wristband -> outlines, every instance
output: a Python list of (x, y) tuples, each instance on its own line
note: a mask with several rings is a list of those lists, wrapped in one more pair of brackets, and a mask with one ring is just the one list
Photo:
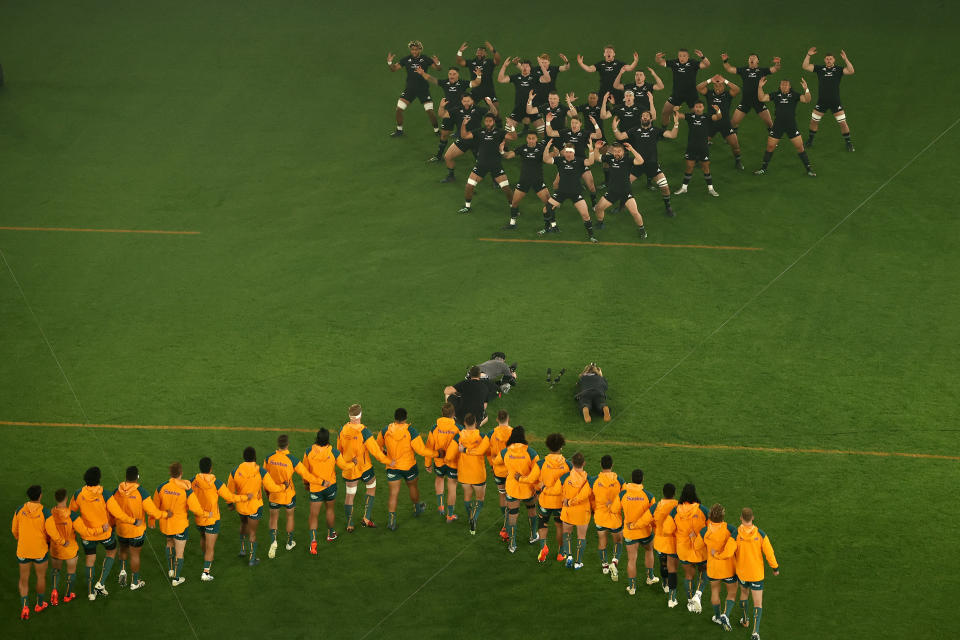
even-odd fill
[(456, 54), (457, 57), (463, 57), (463, 52), (458, 50)]
[(392, 67), (393, 62), (392, 62), (388, 60), (387, 63), (388, 66), (391, 67)]
[(805, 91), (805, 93), (809, 94), (810, 93), (809, 88), (806, 88)]
[(724, 83), (725, 85), (729, 85), (730, 83), (728, 79), (724, 79)]

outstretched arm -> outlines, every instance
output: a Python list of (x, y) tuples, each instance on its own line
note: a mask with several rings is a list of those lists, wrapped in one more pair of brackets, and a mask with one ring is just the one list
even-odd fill
[(724, 68), (724, 70), (731, 74), (736, 74), (737, 71), (735, 67), (728, 62), (729, 58), (728, 54), (726, 52), (722, 52), (721, 55), (722, 64)]
[(801, 78), (801, 84), (805, 92), (800, 96), (800, 102), (807, 103), (812, 102), (812, 97), (806, 81), (804, 78)]
[(609, 92), (604, 94), (601, 105), (601, 109), (600, 114), (601, 119), (608, 119), (612, 116), (607, 110), (607, 105), (610, 101), (612, 97)]
[(568, 58), (562, 53), (558, 53), (559, 57), (563, 60), (564, 64), (559, 66), (558, 69), (559, 72), (565, 72), (569, 70), (571, 65)]
[(813, 72), (814, 70), (814, 65), (810, 61), (810, 57), (816, 53), (816, 47), (810, 47), (803, 61), (801, 66), (804, 71)]
[(655, 91), (663, 90), (665, 86), (661, 79), (651, 67), (646, 67), (652, 77), (655, 79), (655, 82), (651, 88)]
[(506, 70), (511, 61), (510, 56), (507, 56), (504, 60), (502, 65), (499, 71), (498, 78), (498, 82), (503, 83), (509, 83), (510, 81), (509, 75), (506, 72)]
[(628, 71), (627, 66), (621, 67), (621, 68), (613, 82), (613, 88), (619, 91), (624, 91), (624, 85), (621, 78), (624, 72)]
[(712, 80), (712, 78), (708, 78), (708, 79), (701, 82), (696, 85), (696, 89), (700, 94), (705, 95), (707, 91), (707, 86)]
[(416, 73), (426, 80), (428, 82), (432, 84), (437, 85), (439, 81), (435, 77), (425, 72), (422, 68), (416, 69)]
[(491, 42), (487, 41), (484, 44), (487, 50), (492, 54), (492, 58), (495, 65), (500, 63), (500, 56), (496, 48), (492, 44)]
[(673, 113), (673, 127), (671, 130), (663, 132), (663, 137), (667, 139), (676, 139), (678, 135), (679, 127), (679, 113), (675, 110)]
[(657, 113), (654, 103), (653, 94), (652, 92), (648, 92), (647, 96), (649, 105), (649, 110), (651, 114), (651, 119), (656, 121)]
[(639, 57), (638, 52), (634, 51), (633, 54), (633, 62), (623, 67), (624, 70), (632, 72), (637, 66), (639, 61)]
[(760, 102), (767, 102), (770, 100), (770, 96), (764, 91), (764, 86), (766, 83), (766, 76), (760, 79), (758, 87), (758, 98)]
[(708, 58), (704, 55), (702, 51), (697, 49), (694, 53), (701, 59), (699, 63), (699, 68), (702, 69), (708, 68), (711, 64)]
[(771, 67), (769, 67), (769, 71), (771, 74), (779, 71), (781, 67), (781, 59), (779, 56), (775, 56), (772, 60), (773, 63)]
[(666, 67), (667, 63), (663, 52), (656, 52), (655, 59), (656, 63), (660, 66)]
[(466, 62), (463, 53), (469, 45), (465, 40), (460, 46), (457, 51), (456, 58), (457, 64), (462, 67), (466, 66)]
[(388, 53), (387, 60), (387, 65), (391, 72), (395, 72), (402, 68), (402, 66), (394, 61), (396, 57), (392, 52)]
[(592, 73), (596, 71), (595, 65), (588, 65), (584, 63), (584, 59), (582, 54), (577, 54), (577, 60), (582, 69), (588, 72)]
[[(552, 147), (552, 139), (548, 139), (548, 140), (543, 152), (543, 162), (546, 164), (555, 164), (551, 153), (553, 148)], [(502, 462), (502, 458), (498, 456), (497, 460)]]
[(439, 60), (438, 56), (434, 55), (431, 59), (432, 59), (433, 63), (431, 66), (431, 68), (440, 70), (442, 67)]
[(740, 94), (741, 88), (737, 85), (724, 78), (724, 82), (728, 89), (732, 98)]
[(843, 75), (854, 75), (855, 71), (854, 67), (844, 50), (841, 50), (841, 56), (845, 63), (845, 67), (843, 69)]

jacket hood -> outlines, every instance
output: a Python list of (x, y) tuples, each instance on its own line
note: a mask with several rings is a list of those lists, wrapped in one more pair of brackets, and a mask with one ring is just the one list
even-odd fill
[(103, 493), (103, 487), (99, 485), (95, 486), (85, 486), (82, 488), (80, 493), (82, 497), (88, 500), (95, 500), (102, 497)]
[(34, 502), (26, 502), (23, 506), (20, 512), (21, 516), (35, 519), (36, 518), (44, 518), (44, 513), (43, 515), (44, 508), (42, 504)]
[(215, 477), (213, 474), (199, 473), (194, 477), (193, 482), (194, 484), (203, 489), (209, 489), (215, 487)]
[(677, 505), (677, 510), (678, 516), (685, 518), (689, 518), (694, 517), (696, 513), (700, 512), (700, 505), (696, 503), (685, 503)]
[(139, 483), (133, 482), (122, 482), (118, 487), (117, 492), (126, 497), (132, 497), (138, 493)]

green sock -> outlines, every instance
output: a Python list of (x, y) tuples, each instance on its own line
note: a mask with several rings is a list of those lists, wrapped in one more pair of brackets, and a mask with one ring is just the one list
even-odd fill
[(241, 534), (241, 543), (240, 550), (241, 554), (245, 554), (246, 552), (246, 545), (247, 539), (245, 535)]
[(565, 556), (569, 556), (573, 554), (571, 554), (570, 546), (571, 534), (569, 533), (562, 533), (562, 546), (560, 552), (562, 554)]
[(748, 600), (745, 599), (740, 601), (741, 606), (742, 610), (742, 619), (747, 620), (749, 619), (748, 612)]
[(311, 538), (311, 542), (317, 542), (317, 529), (311, 529), (310, 532)]
[(537, 534), (537, 524), (538, 516), (529, 516), (528, 518), (530, 526), (530, 534), (531, 538)]
[(394, 512), (388, 512), (388, 526), (394, 526), (396, 522), (396, 513)]
[(250, 543), (250, 558), (253, 559), (256, 557), (257, 543), (258, 542), (253, 541), (251, 542)]
[(652, 568), (648, 568), (646, 569), (648, 578), (651, 578), (651, 580), (654, 576), (654, 571)]
[(475, 500), (474, 503), (473, 519), (474, 523), (477, 523), (479, 519), (479, 515), (484, 505), (484, 500)]
[(475, 501), (471, 500), (469, 501), (465, 501), (465, 506), (467, 510), (468, 515), (471, 520), (473, 519), (473, 514), (474, 502)]
[(621, 555), (623, 543), (621, 542), (616, 542), (614, 546), (614, 551), (613, 560), (618, 563)]
[(577, 544), (577, 550), (575, 559), (575, 563), (582, 563), (583, 559), (583, 553), (585, 549), (586, 541), (585, 539), (578, 539)]
[(204, 561), (203, 568), (203, 572), (205, 573), (209, 573), (211, 569), (212, 565), (212, 561)]
[(344, 504), (344, 506), (346, 521), (346, 526), (348, 527), (352, 526), (353, 505)]
[(173, 549), (169, 547), (166, 547), (166, 556), (168, 571), (172, 571), (174, 567), (173, 566)]
[(629, 578), (629, 585), (631, 589), (635, 589), (636, 588), (637, 578), (633, 577), (634, 578)]
[(725, 605), (724, 614), (729, 618), (731, 614), (734, 607), (735, 601), (733, 600), (726, 600)]
[(58, 585), (59, 569), (52, 569), (51, 577), (52, 589), (56, 590)]
[(441, 493), (436, 495), (437, 504), (441, 509), (445, 507), (445, 494)]
[(699, 580), (696, 591), (701, 592), (701, 594), (708, 582), (708, 579), (705, 570), (700, 572), (699, 576)]
[(136, 583), (139, 582), (139, 572), (133, 572), (132, 577), (132, 583)]
[(684, 580), (687, 596), (688, 599), (692, 598), (693, 593), (692, 588), (692, 581), (688, 579), (685, 578)]
[(445, 514), (448, 518), (449, 517), (454, 515), (454, 507), (455, 506), (447, 504), (445, 508)]
[(287, 534), (287, 545), (291, 544), (294, 540), (294, 535), (292, 531), (288, 531)]
[(515, 547), (516, 543), (516, 539), (515, 535), (516, 531), (516, 525), (507, 523), (507, 532), (509, 537), (510, 545)]
[(277, 541), (277, 529), (270, 529), (269, 531), (271, 539), (272, 544), (273, 543)]
[(184, 559), (182, 558), (177, 558), (175, 566), (175, 573), (174, 578), (179, 579), (183, 567)]
[(100, 580), (101, 584), (105, 584), (107, 579), (111, 572), (114, 562), (114, 558), (108, 556), (104, 558), (104, 560)]
[(85, 570), (87, 571), (88, 589), (88, 595), (94, 593), (94, 581), (93, 577), (94, 575), (94, 571), (93, 567), (89, 567)]
[(76, 575), (75, 573), (67, 573), (67, 580), (66, 593), (73, 593), (73, 587)]
[(26, 596), (22, 596), (21, 599), (21, 607), (27, 607), (28, 605), (27, 606), (28, 597)]
[[(542, 549), (546, 546), (547, 542), (546, 535), (542, 536), (541, 536), (539, 541), (540, 543), (540, 548)], [(538, 534), (539, 536), (539, 531)]]
[(718, 618), (720, 617), (721, 613), (720, 605), (718, 604), (714, 604), (713, 606), (714, 612), (714, 616)]
[(332, 537), (334, 535), (335, 531), (333, 528), (328, 528), (328, 537)]
[(364, 516), (367, 521), (372, 521), (373, 509), (374, 502), (375, 496), (366, 495), (365, 504), (365, 512)]
[(607, 564), (606, 555), (606, 550), (607, 549), (603, 548), (602, 549), (598, 549), (598, 554), (602, 565), (606, 565)]
[(754, 626), (753, 633), (759, 634), (759, 627), (762, 614), (762, 607), (755, 607), (754, 612)]
[(37, 593), (37, 603), (38, 605), (42, 605), (45, 601), (45, 594), (41, 593)]

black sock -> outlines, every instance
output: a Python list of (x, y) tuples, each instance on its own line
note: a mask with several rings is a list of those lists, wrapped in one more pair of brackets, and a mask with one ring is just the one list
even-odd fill
[(677, 576), (676, 572), (668, 572), (668, 586), (670, 590), (676, 590), (677, 586)]
[(597, 195), (596, 197), (596, 192), (590, 192), (589, 195), (592, 205), (596, 206)]
[(741, 154), (739, 153), (734, 153), (735, 162), (740, 163), (741, 161)]
[(768, 166), (773, 154), (773, 151), (765, 151), (763, 158), (762, 164), (761, 168), (765, 170)]
[(798, 154), (799, 157), (805, 166), (809, 171), (810, 168), (810, 162), (807, 154), (806, 151), (803, 151)]
[(687, 186), (690, 182), (692, 178), (692, 173), (685, 173), (684, 175), (683, 182), (683, 186)]
[(588, 221), (584, 221), (584, 227), (585, 227), (587, 231), (589, 236), (593, 237), (593, 224), (591, 220), (586, 220)]
[(642, 232), (643, 230), (644, 232), (645, 228), (643, 224), (639, 224), (641, 225), (638, 225), (637, 229)]
[(708, 173), (704, 173), (704, 180), (708, 187), (712, 187), (712, 174)]
[(849, 131), (848, 132), (842, 133), (843, 138), (849, 143), (851, 140), (851, 135)]
[(514, 220), (518, 217), (519, 211), (519, 207), (515, 207), (511, 206), (510, 209), (510, 216), (512, 220)]
[(670, 195), (662, 195), (663, 200), (665, 208), (668, 210), (670, 209), (671, 205), (670, 199)]
[(738, 127), (732, 127), (731, 129), (734, 134), (737, 134), (738, 132)]
[(438, 143), (438, 147), (436, 157), (438, 158), (442, 157), (445, 145), (445, 141), (441, 141)]
[(454, 169), (450, 168), (452, 169), (448, 169), (448, 177), (454, 177)]
[(808, 141), (812, 141), (814, 138), (817, 132), (818, 131), (813, 130), (809, 130), (809, 134)]
[(663, 554), (659, 554), (660, 576), (663, 584), (668, 586), (667, 580), (668, 576), (667, 557)]

